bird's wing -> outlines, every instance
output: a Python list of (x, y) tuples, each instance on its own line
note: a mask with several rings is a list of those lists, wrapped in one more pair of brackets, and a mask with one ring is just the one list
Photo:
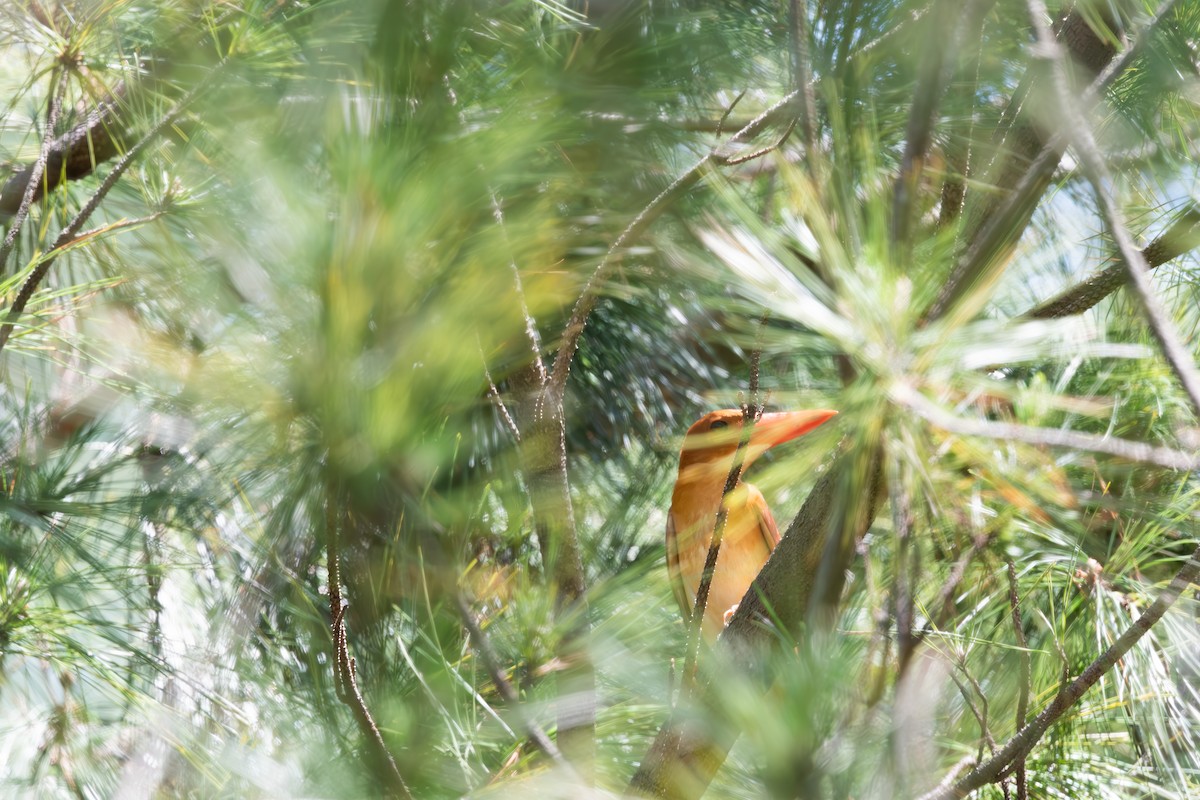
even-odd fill
[(679, 557), (678, 542), (674, 514), (668, 512), (667, 519), (666, 542), (668, 572), (674, 596), (685, 620), (690, 618), (692, 611), (682, 574)]
[(748, 504), (751, 506), (757, 518), (760, 532), (769, 551), (773, 551), (781, 538), (774, 519), (762, 495), (755, 492)]

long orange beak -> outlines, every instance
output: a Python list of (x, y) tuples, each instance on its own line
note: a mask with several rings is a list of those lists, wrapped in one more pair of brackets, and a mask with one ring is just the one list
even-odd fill
[[(725, 479), (740, 438), (741, 416), (736, 409), (710, 413), (696, 422), (685, 438), (680, 458), (679, 483)], [(766, 413), (754, 424), (743, 463), (743, 469), (747, 468), (768, 449), (801, 436), (826, 422), (838, 413), (832, 410), (818, 409), (798, 411)], [(716, 430), (712, 429), (714, 422), (723, 422), (725, 426)]]
[(797, 411), (766, 413), (755, 423), (750, 440), (750, 446), (762, 451), (796, 438), (818, 427), (836, 415), (837, 411), (822, 409)]

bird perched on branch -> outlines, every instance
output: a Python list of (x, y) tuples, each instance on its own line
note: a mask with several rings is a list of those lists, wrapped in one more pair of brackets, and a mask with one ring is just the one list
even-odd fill
[[(709, 412), (688, 429), (681, 452), (678, 474), (668, 515), (666, 538), (669, 572), (673, 589), (685, 620), (690, 620), (722, 500), (727, 510), (727, 518), (705, 608), (703, 630), (709, 642), (717, 637), (781, 537), (762, 493), (752, 485), (740, 482), (726, 496), (725, 487), (741, 440), (744, 417), (742, 410), (729, 409)], [(758, 457), (773, 446), (795, 439), (827, 421), (838, 412), (829, 410), (810, 410), (762, 414), (754, 424), (743, 452), (742, 473)]]

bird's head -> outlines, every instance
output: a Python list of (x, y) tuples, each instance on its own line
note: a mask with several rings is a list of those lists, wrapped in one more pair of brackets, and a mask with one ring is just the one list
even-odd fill
[[(678, 481), (687, 483), (700, 482), (718, 482), (723, 484), (727, 477), (742, 434), (744, 418), (740, 409), (725, 409), (708, 413), (693, 424), (686, 434), (680, 458)], [(814, 429), (836, 415), (836, 411), (819, 409), (785, 412), (765, 413), (754, 423), (744, 456), (743, 471), (757, 458), (770, 448), (796, 438)]]

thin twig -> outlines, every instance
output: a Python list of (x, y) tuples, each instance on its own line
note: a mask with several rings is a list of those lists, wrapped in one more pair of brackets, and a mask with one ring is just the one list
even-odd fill
[[(982, 760), (985, 745), (989, 753), (995, 753), (995, 741), (990, 732), (988, 724), (988, 703), (982, 688), (974, 677), (967, 671), (964, 654), (958, 653), (957, 665), (971, 685), (971, 691), (962, 683), (955, 672), (951, 671), (950, 676), (962, 694), (963, 698), (976, 720), (980, 728), (980, 740), (977, 751), (976, 760)], [(971, 696), (973, 692), (979, 699), (981, 705), (977, 707)]]
[(527, 301), (519, 268), (512, 256), (512, 248), (504, 218), (502, 199), (493, 190), (491, 193), (493, 216), (500, 229), (509, 253), (509, 265), (513, 274), (514, 290), (522, 316), (526, 336), (532, 355), (532, 361), (540, 384), (544, 386), (546, 382), (546, 370), (541, 351), (541, 341), (536, 322), (531, 313)]
[(741, 165), (760, 158), (772, 152), (781, 148), (796, 127), (796, 121), (792, 120), (788, 124), (781, 136), (773, 143), (748, 154), (739, 156), (729, 156), (721, 155), (716, 158), (717, 163), (729, 166)]
[(685, 691), (696, 687), (695, 674), (697, 666), (705, 612), (728, 518), (727, 500), (739, 483), (746, 453), (753, 430), (754, 425), (762, 415), (763, 408), (759, 402), (759, 371), (761, 348), (756, 348), (751, 355), (748, 402), (742, 405), (743, 420), (739, 440), (723, 491), (689, 623), (688, 651), (686, 656), (682, 680)]
[[(1014, 634), (1019, 649), (1020, 667), (1018, 679), (1019, 691), (1016, 715), (1016, 727), (1019, 731), (1025, 725), (1031, 686), (1031, 659), (1021, 617), (1016, 570), (1013, 562), (1010, 557), (1007, 561), (1007, 571), (1009, 590), (1009, 601)], [(1015, 776), (1017, 792), (1017, 800), (1027, 800), (1027, 787), (1025, 757), (1017, 759), (1015, 770)]]
[(52, 73), (50, 89), (50, 99), (46, 122), (46, 127), (38, 157), (32, 166), (29, 177), (18, 207), (3, 241), (0, 245), (0, 274), (4, 273), (8, 259), (40, 186), (54, 138), (54, 132), (58, 123), (67, 84), (67, 73), (65, 69), (55, 69)]
[(922, 639), (934, 629), (943, 627), (955, 611), (954, 596), (957, 592), (965, 576), (968, 566), (987, 546), (995, 535), (996, 527), (992, 527), (987, 530), (974, 536), (969, 547), (957, 559), (939, 592), (938, 615), (922, 632)]
[(119, 160), (85, 204), (59, 234), (50, 250), (42, 259), (23, 284), (0, 330), (0, 352), (5, 347), (13, 331), (15, 324), (60, 252), (72, 242), (87, 220), (132, 163), (153, 140), (176, 120), (191, 103), (212, 84), (227, 62), (221, 61), (189, 93), (182, 98), (131, 148)]
[(499, 660), (489, 639), (480, 627), (467, 603), (461, 594), (455, 594), (456, 604), (464, 625), (467, 629), (474, 644), (482, 659), (489, 676), (500, 694), (514, 714), (518, 717), (530, 740), (557, 765), (573, 773), (574, 770), (548, 736), (526, 711), (514, 688), (501, 669)]
[(893, 457), (888, 483), (893, 519), (893, 526), (896, 543), (896, 567), (894, 571), (892, 597), (897, 634), (897, 673), (904, 674), (918, 641), (913, 634), (914, 604), (910, 566), (912, 543), (911, 531), (913, 518), (910, 495), (901, 469), (899, 457)]
[(149, 214), (134, 218), (125, 218), (89, 229), (80, 233), (73, 239), (65, 244), (63, 248), (71, 248), (91, 238), (99, 236), (146, 225), (156, 221), (166, 214), (166, 210), (158, 210)]
[(488, 366), (478, 335), (477, 341), (484, 370), (484, 374), (488, 384), (488, 396), (497, 410), (509, 431), (513, 436), (515, 442), (519, 444), (521, 440), (520, 431), (502, 398)]
[(387, 775), (392, 795), (412, 800), (412, 795), (369, 709), (358, 685), (355, 659), (349, 655), (344, 613), (349, 605), (341, 595), (341, 579), (339, 537), (340, 518), (336, 509), (337, 497), (331, 492), (326, 499), (326, 529), (328, 588), (332, 619), (331, 624), (334, 646), (334, 674), (338, 698), (351, 709), (363, 734), (372, 744), (379, 760), (387, 769)]
[[(875, 605), (875, 598), (879, 598), (881, 593), (872, 563), (868, 539), (864, 538), (856, 546), (857, 554), (861, 563), (865, 590), (864, 594), (874, 605), (872, 616), (873, 628), (862, 660), (869, 670), (877, 665), (879, 666), (865, 692), (863, 706), (868, 710), (873, 709), (882, 698), (887, 684), (887, 670), (883, 667), (889, 662), (891, 645), (891, 622), (892, 616), (887, 607), (891, 598), (881, 598)], [(853, 709), (846, 715), (847, 720), (839, 727), (843, 729), (849, 726), (848, 720), (857, 715), (857, 709)]]
[(715, 134), (718, 138), (723, 134), (725, 125), (736, 107), (744, 97), (746, 93), (746, 89), (742, 89), (729, 105), (718, 120), (715, 130)]
[(890, 392), (894, 401), (909, 408), (934, 426), (958, 435), (975, 436), (1006, 441), (1017, 441), (1037, 446), (1057, 447), (1105, 454), (1137, 463), (1149, 464), (1177, 470), (1200, 470), (1200, 455), (1192, 454), (1166, 447), (1112, 437), (1104, 437), (1055, 428), (1047, 428), (958, 417), (944, 410), (911, 387), (895, 384)]
[[(729, 157), (720, 155), (715, 147), (676, 179), (647, 205), (626, 227), (614, 242), (586, 282), (576, 302), (564, 331), (551, 373), (548, 400), (552, 406), (561, 405), (570, 366), (591, 312), (598, 298), (600, 285), (627, 245), (638, 237), (679, 197), (701, 180), (709, 166)], [(731, 143), (743, 142), (758, 133), (778, 111), (794, 102), (798, 92), (793, 90), (749, 122), (730, 138)]]

